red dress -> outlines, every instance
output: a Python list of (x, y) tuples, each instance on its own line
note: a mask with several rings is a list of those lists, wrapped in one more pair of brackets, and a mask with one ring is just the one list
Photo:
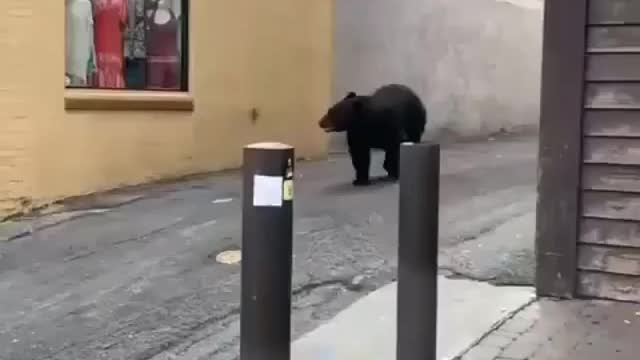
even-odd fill
[(99, 88), (125, 88), (125, 83), (123, 73), (124, 66), (123, 47), (123, 27), (126, 23), (128, 16), (127, 0), (94, 0), (95, 43), (97, 62), (97, 84)]

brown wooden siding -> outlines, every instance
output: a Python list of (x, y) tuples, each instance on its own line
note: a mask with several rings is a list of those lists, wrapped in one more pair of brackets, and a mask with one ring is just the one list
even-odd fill
[(587, 0), (569, 1), (546, 1), (544, 9), (544, 30), (540, 124), (537, 218), (536, 225), (536, 290), (538, 295), (570, 298), (575, 296), (577, 277), (577, 240), (579, 236), (580, 192), (583, 98), (585, 71)]
[(632, 54), (640, 50), (640, 26), (596, 26), (588, 28), (588, 32), (587, 54), (600, 54), (604, 53), (617, 54)]
[(637, 65), (640, 61), (640, 53), (636, 54), (624, 54), (610, 53), (608, 54), (591, 54), (587, 56), (586, 79), (590, 81), (640, 81), (640, 69)]
[(623, 275), (599, 272), (585, 271), (579, 271), (578, 276), (577, 293), (583, 296), (588, 297), (609, 299), (625, 301), (632, 301), (636, 302), (640, 297), (640, 276)]
[(617, 166), (598, 164), (586, 164), (583, 166), (582, 179), (582, 185), (583, 189), (597, 191), (631, 192), (640, 194), (640, 167), (636, 166)]
[(594, 218), (609, 219), (616, 219), (632, 221), (640, 221), (640, 194), (633, 195), (626, 193), (591, 191), (584, 191), (582, 199), (583, 204), (582, 208), (583, 212), (583, 216)]
[(580, 231), (580, 243), (584, 244), (627, 247), (640, 247), (640, 223), (633, 221), (625, 221), (614, 219), (583, 218)]
[(583, 127), (584, 135), (594, 137), (617, 137), (621, 138), (628, 137), (640, 138), (640, 114), (636, 111), (628, 111), (622, 110), (618, 111), (596, 110), (590, 110), (585, 113)]
[(585, 107), (588, 109), (640, 109), (640, 83), (607, 82), (609, 83), (587, 83), (585, 91)]
[(616, 137), (585, 137), (584, 144), (583, 160), (587, 163), (597, 163), (623, 165), (636, 165), (640, 159), (640, 139)]
[(629, 275), (640, 276), (640, 249), (636, 248), (627, 248), (604, 246), (580, 245), (579, 250), (578, 266), (581, 270), (585, 270), (609, 273), (625, 275)]
[(576, 292), (583, 296), (631, 301), (640, 301), (640, 0), (589, 0), (586, 48), (583, 128), (583, 163), (581, 182), (582, 192), (581, 207), (582, 213), (577, 252), (578, 281)]
[(640, 24), (640, 17), (637, 15), (640, 14), (640, 3), (636, 0), (590, 0), (589, 3), (588, 19), (589, 24), (609, 24), (613, 25), (624, 24)]

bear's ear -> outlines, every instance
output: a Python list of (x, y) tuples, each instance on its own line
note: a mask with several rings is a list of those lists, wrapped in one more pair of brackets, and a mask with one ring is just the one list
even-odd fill
[(352, 109), (359, 113), (360, 112), (363, 110), (364, 106), (362, 99), (357, 99), (352, 101)]
[(354, 92), (350, 92), (346, 95), (345, 99), (349, 99), (355, 97), (356, 97), (356, 93)]

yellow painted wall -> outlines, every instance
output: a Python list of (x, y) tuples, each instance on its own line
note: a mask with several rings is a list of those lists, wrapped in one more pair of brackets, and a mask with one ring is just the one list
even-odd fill
[[(326, 137), (315, 125), (330, 101), (332, 45), (332, 1), (290, 0), (191, 0), (190, 35), (190, 91), (194, 98), (195, 111), (142, 111), (64, 110), (64, 0), (1, 0), (0, 9), (0, 217), (20, 209), (19, 203), (25, 199), (41, 204), (69, 196), (89, 193), (157, 179), (240, 166), (242, 145), (256, 141), (281, 141), (294, 145), (298, 155), (312, 157), (326, 153)], [(261, 115), (255, 124), (251, 121), (250, 111), (255, 106)]]

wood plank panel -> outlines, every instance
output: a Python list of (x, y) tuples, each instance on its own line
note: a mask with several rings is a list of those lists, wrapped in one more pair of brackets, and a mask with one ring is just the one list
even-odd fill
[(588, 109), (640, 109), (640, 83), (591, 83), (586, 85), (585, 94), (585, 107)]
[(591, 217), (609, 219), (631, 220), (640, 221), (640, 194), (619, 193), (607, 192), (599, 192), (585, 191), (582, 195), (582, 211), (584, 216)]
[(586, 137), (584, 140), (583, 158), (585, 163), (598, 163), (624, 165), (636, 165), (640, 164), (640, 139), (628, 138), (608, 138)]
[(577, 292), (579, 296), (594, 298), (601, 298), (614, 300), (636, 302), (640, 301), (640, 277), (635, 276), (611, 274), (595, 272), (581, 271), (578, 274)]
[(636, 81), (640, 80), (640, 53), (638, 54), (593, 54), (588, 56), (586, 68), (586, 80), (591, 81)]
[(636, 0), (589, 0), (589, 18), (588, 20), (589, 24), (610, 24), (633, 23), (640, 23), (640, 3)]
[(613, 52), (635, 52), (640, 51), (640, 26), (616, 26), (614, 27), (590, 27), (587, 31), (587, 53)]
[(605, 219), (598, 219), (582, 218), (580, 226), (580, 243), (588, 244), (635, 247), (640, 247), (640, 223), (636, 222)]
[(547, 1), (544, 7), (543, 48), (539, 152), (538, 200), (536, 228), (536, 289), (538, 295), (570, 298), (575, 295), (576, 281), (576, 266), (579, 210), (579, 198), (582, 133), (582, 117), (584, 102), (583, 96), (586, 42), (587, 0), (569, 1)]
[(640, 249), (634, 248), (626, 248), (586, 245), (580, 245), (578, 248), (578, 266), (580, 270), (585, 270), (598, 271), (617, 274), (630, 275), (640, 275)]
[(608, 110), (591, 110), (584, 113), (584, 134), (590, 136), (608, 136), (631, 137), (640, 137), (640, 111)]
[(582, 189), (593, 190), (627, 192), (631, 192), (640, 193), (640, 166), (624, 166), (612, 165), (586, 164), (583, 166)]

